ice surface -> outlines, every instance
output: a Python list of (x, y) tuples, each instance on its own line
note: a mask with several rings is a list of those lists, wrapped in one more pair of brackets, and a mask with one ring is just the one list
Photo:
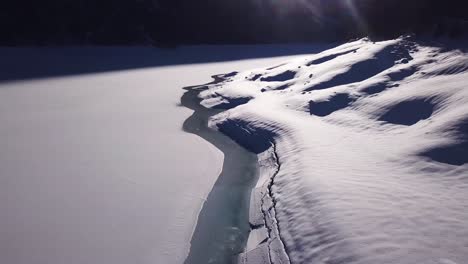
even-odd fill
[[(466, 263), (468, 259), (468, 89), (468, 55), (462, 51), (443, 49), (406, 38), (373, 43), (364, 39), (342, 45), (315, 55), (306, 56), (268, 68), (259, 68), (239, 73), (221, 86), (214, 86), (201, 94), (205, 106), (211, 107), (216, 100), (249, 96), (250, 100), (213, 117), (210, 125), (229, 136), (248, 149), (259, 154), (260, 165), (264, 168), (259, 183), (252, 196), (251, 223), (254, 228), (266, 227), (269, 231), (268, 240), (245, 254), (244, 263), (315, 263), (358, 264), (393, 263), (406, 264), (429, 263)], [(258, 241), (258, 232), (254, 230), (251, 241)]]
[[(185, 86), (208, 81), (210, 76), (218, 73), (276, 64), (287, 58), (261, 59), (207, 64), (161, 67), (59, 77), (44, 79), (0, 83), (0, 262), (7, 264), (35, 263), (39, 264), (132, 263), (182, 263), (187, 255), (198, 214), (221, 169), (223, 156), (221, 152), (198, 137), (182, 131), (182, 123), (192, 114), (189, 109), (178, 106)], [(74, 64), (85, 59), (92, 70), (105, 62), (117, 63), (123, 53), (135, 64), (135, 58), (157, 59), (158, 51), (165, 61), (175, 56), (176, 50), (160, 51), (149, 48), (88, 48), (60, 49), (0, 49), (1, 64), (6, 66), (9, 58), (12, 65), (24, 65), (28, 69), (43, 65), (59, 72), (59, 62), (68, 63), (64, 68), (81, 68)], [(192, 47), (188, 53), (198, 57), (214, 51), (208, 47)], [(216, 51), (220, 57), (238, 52), (236, 47), (218, 47)], [(14, 69), (19, 77), (23, 72), (19, 69)]]

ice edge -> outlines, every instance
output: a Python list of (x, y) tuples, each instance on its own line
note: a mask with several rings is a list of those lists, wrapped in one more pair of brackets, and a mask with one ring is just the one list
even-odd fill
[[(266, 151), (259, 155), (259, 164), (261, 172), (259, 180), (261, 187), (257, 187), (252, 190), (249, 219), (252, 231), (258, 229), (266, 228), (266, 237), (260, 240), (258, 244), (252, 248), (247, 247), (245, 252), (240, 256), (240, 263), (246, 264), (249, 263), (259, 263), (267, 258), (269, 264), (290, 264), (291, 262), (287, 248), (281, 236), (281, 230), (278, 219), (276, 216), (276, 207), (277, 201), (275, 197), (273, 188), (275, 183), (275, 177), (279, 174), (281, 167), (280, 159), (276, 149), (277, 147), (274, 141), (270, 141), (271, 147)], [(261, 213), (262, 223), (258, 223), (259, 219), (255, 219), (257, 209)], [(259, 202), (255, 200), (256, 195), (262, 196)], [(263, 183), (261, 179), (267, 176)], [(272, 162), (264, 162), (268, 160)]]

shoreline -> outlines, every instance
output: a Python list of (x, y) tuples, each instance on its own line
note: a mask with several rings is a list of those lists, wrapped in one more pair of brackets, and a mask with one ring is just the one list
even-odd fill
[(208, 119), (224, 110), (210, 109), (200, 105), (201, 100), (198, 96), (199, 92), (205, 90), (207, 85), (214, 84), (224, 81), (229, 74), (212, 76), (213, 82), (203, 85), (184, 87), (186, 91), (181, 99), (181, 105), (195, 111), (183, 124), (183, 131), (199, 136), (215, 146), (224, 153), (224, 161), (222, 171), (209, 194), (200, 212), (193, 234), (189, 253), (184, 263), (188, 264), (207, 263), (236, 263), (246, 248), (251, 229), (249, 217), (251, 194), (257, 182), (259, 174), (257, 155), (247, 150), (225, 135), (208, 127)]

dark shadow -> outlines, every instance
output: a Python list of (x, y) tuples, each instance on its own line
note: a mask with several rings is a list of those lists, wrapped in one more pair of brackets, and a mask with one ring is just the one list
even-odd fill
[(414, 37), (410, 40), (416, 41), (420, 44), (424, 46), (427, 46), (436, 47), (440, 48), (442, 52), (453, 51), (459, 51), (464, 53), (468, 53), (468, 38), (458, 38), (438, 37), (434, 38), (433, 36), (420, 36), (418, 37)]
[(415, 99), (398, 103), (390, 108), (386, 113), (379, 118), (379, 121), (383, 121), (394, 124), (410, 126), (415, 124), (422, 120), (427, 119), (432, 116), (435, 106), (431, 99)]
[(290, 83), (283, 84), (279, 86), (272, 89), (270, 90), (278, 91), (287, 89), (296, 83), (292, 82)]
[(255, 75), (248, 80), (252, 81), (255, 81), (259, 79), (262, 75), (263, 74), (257, 74)]
[(468, 141), (464, 141), (456, 144), (445, 146), (440, 147), (429, 150), (421, 154), (421, 155), (429, 158), (435, 161), (452, 165), (459, 166), (463, 165), (468, 163)]
[(307, 63), (307, 66), (316, 65), (321, 64), (325, 62), (330, 61), (340, 56), (355, 52), (359, 49), (353, 49), (344, 52), (328, 55), (314, 60)]
[(398, 84), (390, 84), (387, 82), (381, 82), (383, 83), (378, 83), (367, 87), (362, 90), (362, 92), (367, 94), (370, 95), (379, 93), (384, 91), (388, 89), (389, 88), (397, 87), (400, 85)]
[(422, 153), (420, 155), (427, 157), (435, 161), (452, 165), (460, 166), (468, 163), (468, 120), (466, 120), (459, 125), (459, 126), (454, 128), (458, 138), (455, 143), (447, 145), (436, 147)]
[(240, 105), (242, 105), (247, 103), (253, 98), (249, 97), (230, 98), (227, 98), (223, 97), (226, 102), (219, 104), (213, 107), (215, 109), (225, 109), (223, 110), (234, 108)]
[[(219, 75), (223, 77), (223, 79), (228, 78), (230, 78), (235, 76), (240, 72), (235, 71), (233, 72), (222, 75)], [(212, 82), (215, 82), (219, 79), (217, 78), (212, 77), (216, 80)]]
[(368, 79), (394, 66), (397, 60), (404, 58), (408, 60), (412, 59), (408, 52), (403, 52), (400, 53), (394, 50), (400, 48), (392, 45), (383, 49), (375, 54), (375, 57), (362, 61), (358, 62), (351, 66), (349, 70), (343, 73), (339, 74), (335, 76), (329, 80), (318, 84), (306, 89), (305, 91), (320, 90), (351, 83), (360, 82)]
[(400, 81), (405, 79), (413, 75), (418, 69), (417, 67), (409, 67), (387, 74), (391, 81)]
[(403, 69), (387, 74), (390, 80), (374, 84), (363, 89), (361, 91), (369, 95), (376, 94), (388, 89), (389, 88), (398, 87), (399, 85), (398, 83), (394, 83), (392, 82), (397, 82), (405, 79), (413, 75), (418, 69), (415, 67), (411, 67)]
[(341, 94), (337, 94), (332, 97), (328, 100), (327, 101), (319, 102), (310, 101), (309, 104), (309, 111), (311, 115), (314, 115), (322, 117), (327, 116), (331, 114), (336, 111), (340, 110), (347, 107), (353, 102), (355, 101), (355, 99), (350, 97), (349, 94), (343, 93)]
[(464, 60), (455, 64), (452, 63), (447, 66), (441, 68), (427, 73), (427, 75), (431, 76), (450, 75), (454, 75), (464, 73), (468, 71), (468, 60)]
[(266, 69), (268, 70), (272, 70), (280, 67), (286, 65), (284, 62), (283, 64), (280, 64)]
[(296, 74), (296, 72), (289, 70), (273, 76), (263, 77), (259, 80), (266, 82), (281, 82), (290, 80), (294, 78)]
[(176, 65), (230, 61), (248, 59), (317, 53), (338, 45), (337, 43), (331, 44), (318, 44), (308, 45), (304, 44), (248, 45), (239, 45), (211, 46), (207, 45), (193, 46), (186, 46), (170, 49), (165, 49), (150, 47), (46, 47), (18, 48), (0, 47), (0, 82), (73, 75), (114, 71), (142, 68)]
[(244, 121), (240, 120), (235, 120), (229, 119), (224, 122), (218, 125), (219, 131), (231, 138), (239, 144), (251, 152), (258, 154), (263, 152), (269, 149), (274, 141), (275, 134), (271, 131), (252, 126), (248, 123)]

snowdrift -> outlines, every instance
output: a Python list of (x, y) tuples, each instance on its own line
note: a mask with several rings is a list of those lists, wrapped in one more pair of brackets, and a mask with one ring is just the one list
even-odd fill
[(301, 57), (286, 63), (239, 73), (211, 86), (199, 94), (205, 107), (227, 109), (210, 119), (210, 126), (224, 133), (252, 152), (258, 154), (261, 172), (260, 179), (252, 194), (250, 213), (251, 234), (245, 252), (241, 257), (241, 263), (313, 263), (358, 264), (391, 263), (407, 264), (426, 263), (466, 263), (468, 256), (468, 55), (458, 50), (447, 50), (419, 43), (408, 38), (401, 38), (377, 43), (364, 39), (344, 44), (315, 55)]

